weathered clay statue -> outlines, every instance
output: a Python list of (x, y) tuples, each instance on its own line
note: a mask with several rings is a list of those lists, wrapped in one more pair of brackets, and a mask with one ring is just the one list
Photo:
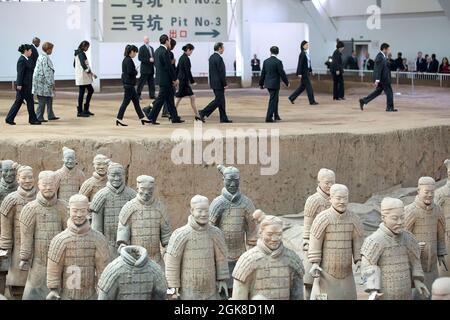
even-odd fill
[(137, 185), (138, 191), (136, 197), (125, 204), (120, 213), (117, 234), (117, 242), (118, 246), (129, 245), (141, 246), (145, 248), (151, 260), (159, 264), (164, 271), (164, 264), (162, 259), (160, 245), (164, 248), (167, 246), (172, 232), (167, 214), (167, 210), (163, 203), (154, 198), (155, 179), (150, 176), (139, 176), (137, 179)]
[[(447, 251), (450, 247), (450, 159), (444, 160), (444, 165), (446, 166), (448, 179), (446, 184), (440, 188), (436, 190), (435, 195), (435, 203), (440, 206), (443, 213), (445, 217), (446, 223), (446, 243)], [(442, 277), (450, 277), (450, 271), (446, 271), (443, 267), (439, 271), (439, 275)], [(446, 255), (446, 262), (447, 266), (450, 266), (450, 255)]]
[[(5, 197), (9, 194), (17, 190), (18, 186), (16, 176), (17, 172), (18, 164), (11, 160), (4, 160), (0, 162), (0, 171), (1, 175), (0, 184), (0, 205)], [(5, 292), (6, 275), (8, 270), (9, 264), (9, 260), (6, 256), (6, 251), (0, 255), (0, 294), (4, 294)]]
[(93, 162), (94, 170), (95, 170), (90, 178), (85, 181), (81, 186), (79, 193), (85, 195), (91, 202), (95, 195), (98, 191), (106, 186), (107, 180), (107, 169), (110, 162), (109, 158), (101, 154), (97, 154), (94, 158)]
[(92, 228), (104, 234), (108, 242), (111, 257), (114, 258), (118, 256), (116, 239), (119, 220), (119, 215), (122, 208), (126, 203), (136, 197), (136, 192), (132, 189), (126, 186), (125, 181), (125, 172), (122, 165), (115, 163), (111, 163), (108, 167), (108, 181), (106, 187), (97, 192), (92, 201), (90, 207), (92, 214)]
[(165, 300), (167, 296), (167, 286), (163, 271), (160, 266), (149, 258), (146, 249), (140, 246), (126, 246), (120, 248), (120, 256), (114, 260), (106, 267), (101, 276), (98, 285), (99, 293), (98, 300)]
[(97, 298), (96, 285), (96, 281), (110, 261), (108, 246), (105, 237), (100, 233), (91, 229), (87, 216), (89, 211), (89, 203), (87, 198), (83, 195), (73, 195), (69, 201), (69, 211), (70, 217), (67, 223), (67, 228), (52, 239), (48, 253), (47, 274), (47, 287), (51, 290), (47, 297), (48, 300), (55, 300), (59, 299), (68, 300), (92, 300)]
[(348, 199), (348, 188), (340, 184), (334, 184), (330, 189), (330, 195), (331, 207), (318, 215), (311, 226), (308, 256), (309, 262), (313, 265), (309, 272), (315, 278), (311, 295), (312, 300), (320, 299), (337, 300), (356, 300), (356, 288), (352, 268), (352, 259), (359, 270), (361, 261), (360, 250), (363, 240), (363, 227), (361, 222), (357, 215), (347, 211)]
[(304, 209), (304, 220), (303, 243), (303, 250), (305, 259), (303, 261), (306, 272), (305, 273), (303, 279), (305, 289), (304, 292), (305, 300), (309, 300), (314, 280), (309, 272), (312, 266), (307, 258), (307, 254), (309, 247), (309, 242), (311, 225), (318, 214), (331, 206), (330, 197), (330, 188), (335, 182), (335, 173), (331, 170), (324, 168), (319, 170), (317, 178), (318, 186), (315, 193), (307, 198)]
[(435, 280), (432, 286), (432, 300), (450, 300), (450, 277), (443, 277)]
[(165, 263), (166, 267), (165, 272), (169, 289), (174, 289), (176, 295), (182, 300), (215, 300), (220, 299), (220, 291), (228, 295), (226, 281), (229, 276), (226, 247), (224, 237), (222, 231), (216, 227), (209, 224), (208, 217), (209, 200), (205, 197), (200, 195), (196, 195), (191, 200), (191, 215), (189, 216), (187, 225), (175, 230), (170, 239), (165, 257)]
[(240, 256), (247, 250), (246, 245), (250, 248), (256, 245), (257, 238), (256, 223), (252, 215), (255, 210), (255, 207), (250, 199), (240, 192), (240, 173), (238, 169), (234, 167), (225, 167), (218, 164), (218, 170), (222, 173), (224, 187), (221, 195), (215, 198), (211, 203), (209, 211), (211, 223), (221, 229), (224, 235), (227, 248), (230, 277), (227, 283), (228, 288), (232, 288), (233, 282), (231, 275), (236, 264)]
[(263, 297), (270, 300), (303, 300), (303, 279), (304, 271), (301, 259), (295, 252), (283, 246), (282, 239), (283, 227), (283, 223), (281, 219), (273, 216), (267, 216), (260, 210), (256, 210), (253, 216), (260, 223), (259, 228), (259, 238), (256, 246), (241, 255), (233, 272), (234, 282), (232, 300), (252, 300), (256, 297)]
[(382, 222), (378, 230), (366, 238), (361, 249), (361, 254), (362, 258), (361, 267), (362, 278), (366, 280), (366, 292), (370, 293), (369, 300), (379, 299), (384, 300), (412, 300), (412, 284), (420, 293), (426, 297), (430, 294), (424, 283), (424, 275), (420, 260), (420, 249), (418, 243), (412, 234), (404, 229), (404, 205), (401, 200), (387, 197), (383, 199), (381, 203), (381, 210)]
[[(448, 267), (444, 258), (447, 253), (445, 241), (445, 218), (439, 206), (435, 205), (434, 201), (435, 181), (432, 177), (421, 177), (418, 182), (418, 194), (414, 202), (405, 207), (405, 225), (407, 230), (413, 233), (415, 237), (421, 246), (421, 260), (422, 266), (425, 276), (425, 284), (430, 292), (433, 281), (438, 277), (438, 261), (447, 271)], [(422, 296), (414, 289), (414, 299), (422, 299)]]
[(44, 300), (49, 292), (46, 281), (47, 255), (51, 239), (66, 228), (68, 216), (67, 211), (67, 202), (57, 199), (56, 192), (56, 177), (54, 171), (43, 171), (39, 173), (38, 187), (39, 191), (35, 200), (32, 201), (25, 205), (20, 215), (20, 228), (21, 236), (20, 259), (19, 268), (22, 270), (29, 270), (24, 292), (23, 295), (23, 300)]
[(67, 202), (72, 195), (79, 193), (80, 188), (85, 180), (85, 176), (83, 172), (75, 166), (77, 165), (76, 160), (75, 151), (64, 146), (63, 151), (63, 160), (64, 164), (63, 167), (56, 171), (57, 178), (58, 182), (58, 190), (57, 195), (58, 199), (63, 200)]
[(19, 220), (21, 211), (26, 204), (36, 199), (36, 191), (32, 168), (27, 166), (20, 166), (17, 171), (18, 182), (19, 186), (17, 191), (13, 192), (6, 196), (0, 207), (1, 223), (0, 249), (7, 250), (10, 261), (8, 272), (6, 279), (6, 284), (9, 288), (10, 294), (15, 298), (21, 298), (27, 278), (28, 271), (24, 271), (19, 269), (20, 257), (19, 255), (21, 243), (20, 224)]

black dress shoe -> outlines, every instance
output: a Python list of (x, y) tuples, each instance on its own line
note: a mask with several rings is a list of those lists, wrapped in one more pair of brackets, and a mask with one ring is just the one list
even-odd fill
[(205, 119), (197, 116), (195, 116), (195, 121), (203, 121), (201, 122), (205, 123)]
[(293, 100), (290, 98), (287, 99), (292, 103), (290, 104), (294, 104), (294, 100)]
[(84, 113), (90, 115), (88, 116), (93, 116), (96, 115), (88, 110), (86, 111), (84, 111)]
[(40, 123), (45, 123), (49, 121), (47, 120), (43, 119), (38, 121), (42, 122)]
[(61, 118), (57, 117), (53, 117), (55, 118), (50, 118), (47, 120), (52, 121), (58, 120)]
[(122, 121), (116, 120), (116, 126), (125, 126), (123, 127), (129, 126), (127, 124), (120, 122)]
[(177, 120), (173, 120), (172, 123), (183, 123), (186, 121), (181, 119), (175, 119)]
[(34, 121), (29, 123), (31, 125), (41, 125), (41, 122), (39, 121)]
[(277, 121), (281, 121), (282, 120), (279, 116), (275, 116), (275, 120)]
[(79, 113), (78, 112), (77, 117), (89, 117), (89, 114), (83, 113)]
[(5, 120), (6, 124), (11, 125), (16, 125), (16, 123), (12, 121), (6, 121)]
[(391, 108), (389, 108), (385, 110), (387, 111), (385, 112), (398, 112), (398, 109)]
[(145, 125), (152, 122), (152, 121), (147, 120), (143, 119), (140, 120), (142, 125)]
[(225, 120), (222, 121), (221, 119), (220, 123), (232, 123), (233, 121), (228, 119), (226, 120)]
[(315, 101), (312, 103), (309, 104), (311, 105), (319, 105), (319, 103)]
[(363, 112), (365, 104), (365, 103), (363, 99), (360, 99), (359, 101), (360, 105), (360, 108)]
[(265, 122), (267, 123), (271, 123), (276, 122), (272, 119), (266, 119)]

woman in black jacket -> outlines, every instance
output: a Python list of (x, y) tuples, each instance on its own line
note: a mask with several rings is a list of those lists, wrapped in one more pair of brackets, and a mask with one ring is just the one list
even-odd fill
[(310, 105), (317, 105), (319, 104), (315, 101), (314, 94), (311, 82), (308, 75), (312, 72), (311, 66), (311, 62), (310, 57), (308, 52), (309, 46), (309, 42), (305, 40), (301, 44), (301, 52), (299, 56), (297, 71), (297, 75), (300, 79), (300, 86), (288, 97), (289, 101), (293, 104), (297, 97), (306, 89)]
[(32, 53), (31, 45), (27, 44), (24, 44), (20, 46), (18, 50), (21, 54), (18, 60), (17, 65), (16, 93), (16, 98), (6, 118), (5, 122), (10, 125), (15, 125), (15, 118), (24, 100), (26, 101), (29, 117), (29, 123), (32, 125), (39, 125), (42, 123), (37, 118), (34, 109), (34, 104), (32, 92), (32, 82), (34, 63), (31, 59)]
[(177, 68), (177, 77), (179, 81), (179, 89), (175, 96), (177, 97), (176, 104), (177, 109), (183, 97), (189, 96), (191, 102), (191, 106), (194, 112), (195, 120), (202, 120), (196, 107), (195, 96), (192, 90), (191, 85), (197, 85), (192, 75), (191, 70), (191, 63), (189, 57), (195, 49), (193, 45), (189, 43), (182, 48), (184, 54), (180, 57)]
[(136, 56), (138, 52), (138, 48), (133, 45), (127, 45), (125, 49), (124, 56), (125, 56), (122, 63), (122, 76), (121, 76), (124, 88), (124, 97), (118, 113), (116, 122), (116, 126), (128, 126), (122, 121), (128, 105), (132, 101), (135, 108), (137, 114), (142, 124), (150, 123), (152, 121), (145, 120), (145, 116), (140, 106), (139, 99), (135, 88), (136, 82), (137, 71), (133, 60)]

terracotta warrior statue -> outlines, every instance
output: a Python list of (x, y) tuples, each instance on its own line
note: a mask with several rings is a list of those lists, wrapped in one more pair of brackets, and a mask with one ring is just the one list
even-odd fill
[(327, 209), (331, 206), (330, 199), (330, 189), (333, 184), (335, 184), (335, 173), (331, 170), (324, 168), (319, 170), (317, 178), (318, 185), (315, 193), (307, 198), (304, 209), (304, 220), (303, 243), (304, 260), (303, 260), (305, 271), (303, 279), (305, 289), (304, 292), (305, 300), (309, 300), (310, 298), (312, 287), (314, 280), (309, 272), (312, 266), (307, 258), (311, 226), (316, 216), (321, 212)]
[(106, 186), (107, 180), (107, 169), (110, 162), (111, 162), (109, 158), (101, 154), (97, 154), (94, 158), (93, 162), (94, 170), (95, 170), (90, 178), (85, 181), (81, 186), (79, 193), (85, 195), (91, 202), (95, 195), (98, 191)]
[[(435, 203), (440, 206), (441, 210), (442, 210), (445, 217), (446, 223), (446, 247), (450, 249), (450, 159), (444, 160), (444, 165), (446, 166), (448, 179), (446, 184), (440, 188), (436, 190), (435, 195)], [(439, 274), (442, 277), (450, 277), (450, 271), (447, 271), (443, 268), (441, 268)], [(450, 267), (450, 255), (446, 255), (446, 265)]]
[(19, 268), (22, 270), (29, 270), (28, 276), (23, 295), (23, 300), (44, 300), (49, 292), (46, 281), (47, 255), (51, 239), (66, 228), (68, 216), (67, 211), (67, 202), (57, 199), (56, 194), (56, 177), (54, 171), (43, 171), (39, 173), (38, 187), (39, 191), (35, 200), (32, 201), (25, 205), (20, 215), (20, 226), (21, 238), (20, 259)]
[(234, 282), (232, 300), (251, 300), (261, 296), (269, 300), (303, 300), (303, 279), (304, 271), (301, 259), (295, 252), (283, 246), (282, 239), (283, 227), (283, 223), (281, 219), (273, 216), (267, 216), (260, 210), (256, 210), (253, 215), (255, 219), (259, 222), (259, 238), (256, 246), (241, 255), (233, 272)]
[[(439, 206), (435, 205), (434, 201), (435, 181), (432, 177), (421, 177), (418, 182), (418, 194), (414, 202), (405, 207), (405, 225), (407, 230), (412, 232), (421, 246), (421, 260), (422, 266), (425, 276), (425, 284), (430, 292), (433, 281), (438, 277), (438, 263), (448, 270), (445, 258), (447, 253), (445, 239), (445, 218)], [(414, 289), (414, 299), (422, 299), (422, 296)]]
[(108, 242), (111, 257), (114, 258), (118, 256), (118, 247), (116, 240), (120, 211), (126, 203), (136, 197), (136, 192), (125, 184), (125, 172), (122, 165), (115, 163), (111, 163), (108, 167), (108, 181), (106, 187), (97, 192), (92, 201), (90, 207), (92, 215), (92, 228), (104, 234)]
[(141, 246), (145, 248), (151, 260), (159, 264), (164, 271), (164, 264), (161, 253), (161, 246), (165, 249), (168, 244), (172, 232), (167, 214), (167, 210), (163, 203), (154, 197), (155, 179), (150, 176), (139, 176), (137, 179), (137, 185), (138, 191), (136, 197), (125, 204), (120, 212), (117, 233), (117, 244), (120, 246), (130, 245)]
[(80, 169), (76, 167), (77, 163), (76, 160), (75, 151), (64, 146), (63, 151), (63, 162), (64, 164), (62, 168), (56, 171), (58, 183), (57, 185), (58, 189), (57, 195), (58, 199), (63, 200), (67, 202), (72, 195), (79, 193), (80, 188), (85, 180), (85, 175)]
[(47, 300), (55, 300), (59, 299), (70, 300), (93, 300), (97, 299), (96, 285), (97, 280), (110, 261), (108, 246), (106, 239), (101, 233), (91, 229), (87, 216), (89, 211), (89, 200), (83, 195), (73, 195), (69, 201), (69, 213), (70, 217), (67, 223), (67, 228), (52, 239), (48, 253), (47, 272), (47, 286), (50, 292), (47, 296)]
[(22, 209), (28, 203), (36, 199), (36, 191), (32, 168), (28, 166), (21, 166), (17, 169), (18, 185), (17, 191), (11, 193), (5, 197), (0, 207), (1, 230), (0, 243), (0, 251), (7, 250), (7, 255), (10, 260), (8, 272), (6, 279), (6, 286), (8, 286), (11, 296), (15, 298), (21, 298), (27, 278), (28, 271), (24, 271), (19, 268), (20, 258), (21, 237), (20, 230), (20, 224), (19, 220)]
[(246, 245), (250, 248), (256, 245), (257, 238), (256, 223), (252, 215), (255, 210), (253, 203), (249, 198), (240, 192), (240, 173), (238, 169), (234, 167), (225, 167), (219, 164), (217, 167), (222, 174), (224, 187), (221, 195), (217, 197), (212, 201), (209, 209), (210, 221), (213, 225), (221, 229), (225, 237), (225, 241), (227, 248), (228, 256), (227, 256), (230, 273), (230, 277), (227, 283), (228, 289), (232, 288), (233, 282), (231, 275), (236, 264), (240, 256), (247, 250)]
[(120, 255), (107, 266), (100, 277), (98, 285), (99, 293), (98, 300), (165, 300), (167, 296), (167, 286), (163, 271), (160, 266), (149, 258), (146, 249), (140, 246), (125, 246), (120, 248)]
[(443, 277), (435, 280), (432, 286), (432, 300), (450, 300), (450, 277)]
[(168, 286), (182, 300), (219, 300), (222, 291), (226, 297), (228, 293), (226, 281), (229, 277), (229, 273), (227, 259), (227, 251), (224, 236), (220, 229), (209, 224), (209, 201), (205, 196), (197, 195), (191, 199), (191, 214), (188, 218), (188, 224), (174, 231), (170, 239), (165, 257), (165, 270)]
[[(0, 162), (0, 205), (6, 196), (11, 193), (17, 190), (18, 186), (16, 176), (17, 172), (18, 164), (11, 160), (4, 160)], [(4, 294), (5, 292), (6, 275), (8, 270), (9, 264), (9, 260), (6, 256), (6, 252), (2, 253), (4, 254), (0, 254), (0, 294)]]
[(313, 265), (309, 271), (314, 279), (314, 282), (311, 295), (312, 300), (320, 299), (337, 300), (357, 300), (356, 289), (352, 268), (352, 259), (359, 270), (361, 260), (360, 251), (363, 240), (363, 227), (361, 221), (357, 215), (347, 211), (348, 199), (349, 192), (346, 186), (339, 184), (334, 184), (330, 189), (330, 195), (331, 207), (318, 215), (311, 226), (308, 256), (309, 262)]
[(429, 292), (424, 283), (424, 275), (420, 260), (420, 247), (414, 236), (409, 232), (404, 229), (404, 205), (401, 200), (387, 197), (383, 199), (381, 203), (381, 210), (382, 222), (378, 230), (366, 238), (361, 249), (362, 262), (361, 267), (362, 277), (366, 282), (366, 292), (370, 293), (369, 300), (379, 299), (384, 300), (412, 300), (412, 292), (411, 288), (412, 284), (423, 296), (428, 297)]

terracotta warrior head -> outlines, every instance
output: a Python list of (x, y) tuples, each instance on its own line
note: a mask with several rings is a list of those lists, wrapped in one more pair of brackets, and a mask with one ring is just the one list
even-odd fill
[(318, 182), (318, 185), (323, 192), (328, 195), (330, 195), (330, 189), (333, 184), (335, 184), (335, 172), (329, 169), (323, 168), (319, 170), (317, 178)]
[(423, 202), (426, 205), (430, 205), (433, 203), (435, 188), (435, 181), (433, 178), (429, 177), (421, 177), (418, 182), (418, 196), (419, 200)]
[(209, 202), (208, 198), (200, 195), (195, 195), (191, 200), (190, 204), (191, 208), (190, 211), (192, 216), (196, 222), (200, 225), (207, 225), (209, 222)]
[(444, 162), (445, 167), (446, 165), (448, 178), (449, 182), (450, 180), (450, 159), (446, 159)]
[(253, 214), (253, 218), (258, 222), (259, 226), (259, 232), (258, 230), (259, 237), (269, 249), (274, 250), (278, 249), (282, 243), (283, 222), (280, 218), (270, 215), (266, 215), (262, 210), (256, 210)]
[(155, 179), (150, 176), (142, 175), (137, 177), (137, 193), (139, 198), (144, 202), (148, 202), (152, 200), (153, 198), (154, 191), (155, 185)]
[(389, 230), (395, 234), (400, 234), (404, 227), (404, 206), (403, 202), (399, 199), (387, 197), (382, 200), (381, 205), (381, 214), (382, 220), (384, 224)]
[(72, 196), (71, 196), (69, 200), (69, 210), (70, 218), (72, 221), (76, 226), (80, 226), (84, 224), (87, 220), (87, 218), (89, 211), (89, 201), (87, 197), (83, 195), (77, 194)]
[(97, 174), (102, 177), (104, 177), (107, 173), (108, 166), (111, 161), (109, 158), (101, 154), (97, 154), (94, 158), (93, 163), (94, 169)]
[(4, 181), (8, 184), (12, 184), (16, 180), (18, 164), (11, 160), (2, 160), (4, 161), (0, 161), (1, 175)]
[(109, 164), (107, 173), (108, 175), (108, 181), (114, 188), (119, 189), (125, 182), (125, 172), (123, 167), (121, 164), (115, 163), (113, 163), (113, 162)]
[(76, 165), (76, 160), (75, 151), (66, 147), (63, 147), (63, 159), (64, 165), (67, 169), (72, 170)]
[(18, 168), (17, 173), (17, 180), (19, 185), (23, 190), (28, 191), (32, 190), (34, 186), (34, 181), (33, 170), (31, 167), (27, 166), (22, 166)]
[(227, 191), (232, 195), (236, 194), (239, 190), (240, 178), (240, 174), (239, 169), (236, 168), (231, 166), (229, 167), (225, 167), (222, 165), (217, 165), (218, 171), (222, 173), (224, 181), (224, 186)]
[(443, 277), (436, 279), (432, 285), (432, 300), (450, 300), (450, 277)]
[(346, 211), (349, 200), (349, 193), (348, 189), (345, 185), (339, 184), (335, 184), (331, 186), (330, 191), (330, 200), (333, 208), (340, 213), (344, 213)]
[(38, 182), (38, 187), (40, 192), (44, 198), (48, 199), (52, 199), (55, 195), (57, 190), (56, 183), (56, 176), (54, 172), (52, 171), (43, 171), (39, 173)]

